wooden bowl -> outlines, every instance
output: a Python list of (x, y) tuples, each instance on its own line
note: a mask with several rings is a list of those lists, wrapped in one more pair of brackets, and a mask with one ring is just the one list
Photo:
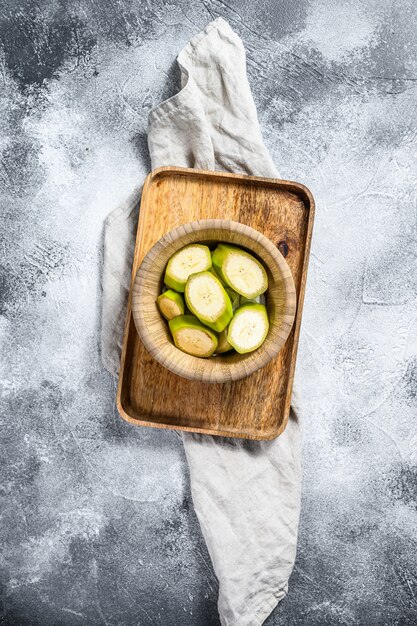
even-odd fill
[[(172, 372), (188, 379), (211, 383), (223, 383), (244, 378), (263, 367), (276, 356), (284, 344), (292, 328), (296, 309), (296, 291), (290, 268), (281, 254), (272, 242), (259, 232), (248, 226), (237, 222), (218, 219), (194, 221), (183, 225), (166, 234), (154, 245), (142, 261), (135, 278), (132, 296), (132, 311), (137, 331), (142, 342), (153, 357)], [(265, 294), (270, 326), (267, 337), (263, 345), (254, 352), (241, 355), (235, 352), (227, 353), (206, 359), (188, 355), (175, 347), (167, 323), (160, 314), (156, 304), (156, 300), (162, 289), (165, 268), (170, 257), (177, 251), (186, 245), (199, 242), (210, 244), (225, 242), (239, 246), (254, 254), (263, 264), (267, 271), (269, 284)]]

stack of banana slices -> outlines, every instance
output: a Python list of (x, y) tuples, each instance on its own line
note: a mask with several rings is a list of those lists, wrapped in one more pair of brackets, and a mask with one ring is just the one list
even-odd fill
[(157, 304), (162, 315), (167, 321), (176, 347), (186, 353), (198, 357), (205, 358), (235, 350), (241, 354), (251, 352), (259, 348), (266, 339), (269, 327), (264, 294), (268, 287), (268, 278), (264, 267), (254, 256), (236, 246), (220, 242), (212, 253), (207, 245), (191, 244), (176, 252), (169, 260), (166, 269), (164, 279), (165, 286), (163, 292), (157, 299)]

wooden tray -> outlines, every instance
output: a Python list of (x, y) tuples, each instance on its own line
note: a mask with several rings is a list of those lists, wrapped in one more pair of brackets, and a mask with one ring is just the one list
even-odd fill
[(120, 415), (129, 422), (137, 425), (184, 430), (208, 434), (253, 439), (273, 439), (282, 433), (288, 420), (295, 367), (314, 214), (314, 200), (308, 188), (295, 182), (174, 167), (164, 167), (155, 170), (148, 175), (143, 188), (132, 274), (132, 283), (143, 257), (162, 235), (181, 224), (199, 219), (220, 218), (242, 222), (263, 233), (276, 244), (285, 257), (292, 271), (297, 291), (297, 312), (294, 326), (286, 343), (276, 358), (263, 368), (245, 379), (225, 384), (210, 384), (187, 380), (172, 373), (154, 360), (146, 350), (137, 335), (131, 311), (131, 290), (128, 305), (117, 396), (117, 404)]

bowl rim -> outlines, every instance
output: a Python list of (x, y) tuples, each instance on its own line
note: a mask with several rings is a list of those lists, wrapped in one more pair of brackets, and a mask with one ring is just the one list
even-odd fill
[[(207, 219), (193, 221), (179, 226), (164, 234), (150, 249), (144, 257), (138, 268), (133, 282), (132, 303), (132, 313), (136, 329), (140, 339), (153, 358), (174, 374), (193, 380), (210, 383), (224, 383), (244, 378), (265, 366), (277, 355), (284, 345), (292, 329), (295, 318), (297, 301), (295, 285), (291, 271), (284, 257), (270, 239), (252, 227), (237, 221), (218, 219)], [(149, 330), (149, 321), (142, 305), (142, 292), (146, 284), (149, 272), (160, 255), (169, 251), (171, 256), (182, 245), (177, 245), (186, 236), (193, 235), (196, 244), (204, 232), (218, 230), (239, 234), (254, 242), (270, 255), (278, 268), (282, 281), (285, 286), (285, 305), (279, 332), (275, 331), (275, 344), (268, 346), (268, 350), (261, 351), (266, 342), (257, 350), (244, 356), (251, 357), (249, 361), (242, 359), (235, 363), (224, 363), (225, 367), (209, 374), (204, 365), (215, 359), (204, 359), (183, 353), (171, 343), (169, 351), (173, 354), (178, 353), (181, 365), (171, 363), (169, 354), (158, 346)], [(158, 323), (166, 325), (154, 302)], [(262, 257), (256, 251), (243, 244), (235, 243), (250, 250), (257, 256)], [(271, 273), (271, 267), (261, 258), (264, 264)], [(188, 241), (182, 244), (187, 245), (193, 242)], [(194, 363), (194, 367), (190, 367), (189, 363)], [(165, 267), (169, 257), (164, 262)]]

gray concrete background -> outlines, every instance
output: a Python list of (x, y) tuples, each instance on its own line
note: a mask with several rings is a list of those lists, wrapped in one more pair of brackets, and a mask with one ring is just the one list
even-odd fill
[(119, 419), (114, 405), (115, 381), (101, 368), (99, 349), (100, 280), (103, 219), (137, 188), (149, 168), (146, 139), (148, 109), (177, 90), (176, 54), (189, 38), (215, 17), (223, 16), (241, 36), (247, 49), (248, 71), (266, 142), (283, 177), (307, 183), (316, 197), (317, 213), (297, 373), (305, 408), (303, 508), (297, 561), (288, 596), (267, 621), (267, 626), (409, 625), (417, 623), (416, 527), (417, 473), (417, 283), (416, 208), (417, 10), (412, 0), (386, 0), (206, 1), (64, 0), (0, 0), (1, 79), (0, 102), (2, 285), (1, 337), (3, 348), (1, 434), (1, 624), (7, 625), (216, 626), (217, 585), (191, 504), (186, 466), (180, 440), (174, 433), (134, 429)]

